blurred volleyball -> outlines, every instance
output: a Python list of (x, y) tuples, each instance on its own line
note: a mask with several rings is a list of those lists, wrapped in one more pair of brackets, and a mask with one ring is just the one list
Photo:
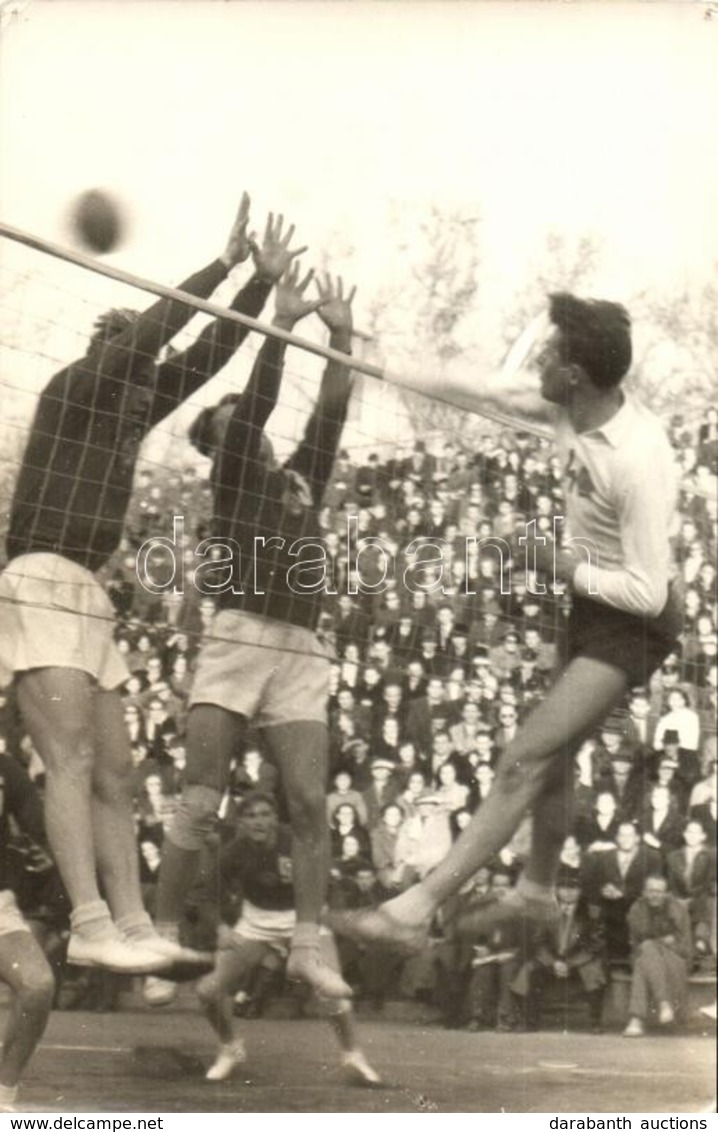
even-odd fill
[(71, 207), (70, 222), (73, 235), (84, 248), (98, 254), (105, 254), (114, 250), (123, 240), (126, 228), (126, 222), (123, 209), (115, 195), (99, 188), (85, 190), (76, 198)]

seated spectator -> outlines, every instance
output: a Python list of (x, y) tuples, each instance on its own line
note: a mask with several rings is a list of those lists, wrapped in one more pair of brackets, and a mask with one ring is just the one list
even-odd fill
[(417, 812), (415, 816), (406, 818), (399, 831), (396, 847), (396, 866), (405, 866), (403, 885), (407, 887), (417, 879), (421, 879), (445, 857), (451, 847), (452, 841), (448, 815), (433, 792), (426, 791), (416, 800)]
[(654, 785), (661, 786), (667, 788), (679, 812), (684, 815), (687, 811), (687, 792), (684, 784), (677, 778), (676, 773), (678, 766), (678, 761), (673, 755), (664, 753), (660, 756), (656, 766), (655, 775), (647, 784), (644, 798), (641, 808), (642, 810), (649, 801)]
[(278, 784), (278, 772), (275, 766), (266, 759), (259, 748), (255, 745), (250, 745), (244, 752), (238, 765), (231, 774), (232, 791), (240, 797), (252, 791), (258, 791), (264, 794), (275, 796)]
[(368, 860), (370, 855), (370, 844), (368, 831), (359, 823), (357, 812), (353, 805), (343, 801), (335, 810), (330, 830), (331, 855), (333, 860), (337, 861), (342, 858), (345, 837), (351, 837), (357, 842), (360, 854)]
[(688, 820), (683, 833), (684, 846), (669, 853), (667, 860), (667, 878), (670, 893), (683, 901), (687, 907), (691, 924), (693, 951), (698, 958), (711, 955), (714, 933), (712, 929), (716, 914), (716, 849), (707, 845), (706, 833), (699, 822)]
[(366, 739), (357, 736), (344, 744), (340, 753), (340, 764), (347, 769), (351, 776), (353, 785), (356, 790), (362, 792), (370, 786), (372, 781), (371, 768), (371, 761), (369, 755), (369, 745)]
[(456, 768), (450, 760), (440, 766), (436, 776), (437, 780), (436, 794), (441, 804), (450, 812), (465, 808), (469, 798), (469, 787), (457, 781)]
[(628, 1023), (624, 1031), (626, 1037), (643, 1037), (651, 1006), (656, 1006), (659, 1025), (672, 1025), (685, 1011), (691, 955), (691, 937), (689, 915), (682, 903), (669, 893), (666, 878), (652, 875), (645, 880), (642, 894), (632, 905), (627, 915), (632, 957), (632, 972)]
[(715, 799), (718, 793), (718, 762), (714, 756), (709, 763), (705, 777), (699, 780), (693, 787), (690, 794), (689, 803), (689, 809), (706, 804)]
[(598, 905), (601, 909), (606, 932), (606, 939), (609, 960), (621, 960), (627, 958), (629, 953), (629, 944), (626, 919), (629, 908), (642, 892), (646, 876), (662, 875), (663, 870), (661, 856), (657, 850), (641, 843), (638, 832), (631, 822), (622, 822), (618, 827), (615, 849), (587, 855), (585, 860), (583, 888), (589, 903)]
[(590, 817), (577, 819), (575, 828), (577, 838), (581, 846), (588, 852), (596, 852), (615, 849), (616, 845), (615, 840), (620, 820), (616, 798), (612, 791), (601, 791), (596, 797), (593, 811)]
[(377, 824), (384, 806), (391, 801), (395, 800), (399, 792), (399, 787), (393, 775), (397, 763), (383, 755), (371, 759), (371, 784), (362, 792), (367, 815), (367, 822), (370, 828)]
[(700, 721), (698, 713), (694, 710), (688, 689), (684, 686), (671, 688), (667, 696), (667, 711), (659, 719), (654, 736), (654, 747), (657, 752), (662, 749), (666, 732), (677, 732), (679, 753), (679, 777), (691, 787), (700, 776), (698, 754), (700, 742)]
[(396, 864), (396, 849), (399, 832), (404, 821), (404, 814), (398, 802), (390, 802), (383, 808), (379, 823), (370, 830), (371, 860), (379, 883), (384, 893), (381, 899), (386, 899), (388, 895), (394, 895), (404, 889), (404, 866)]
[(530, 995), (535, 998), (536, 1022), (540, 1021), (541, 1001), (549, 985), (558, 983), (564, 989), (561, 994), (567, 994), (572, 980), (578, 983), (587, 1001), (590, 1028), (593, 1033), (600, 1033), (604, 995), (607, 982), (605, 932), (598, 908), (589, 906), (582, 898), (578, 878), (571, 872), (561, 869), (557, 882), (557, 900), (560, 913), (556, 923), (538, 928), (534, 943), (534, 958), (528, 962), (526, 973), (530, 981)]
[(640, 823), (640, 829), (644, 843), (661, 852), (665, 860), (666, 854), (681, 846), (684, 822), (676, 802), (667, 786), (655, 785), (651, 792), (649, 802), (642, 812)]
[[(488, 900), (475, 900), (462, 909), (457, 918), (457, 933), (472, 948), (467, 983), (465, 987), (466, 1007), (469, 1018), (467, 1029), (474, 1032), (486, 1029), (510, 1032), (518, 1027), (520, 1017), (515, 996), (517, 977), (525, 962), (526, 926), (516, 919), (499, 920), (484, 930), (470, 928), (478, 910), (490, 913), (491, 906), (501, 902), (513, 886), (507, 872), (496, 870), (491, 879)], [(523, 988), (523, 984), (518, 985), (518, 994)]]
[(405, 818), (410, 817), (415, 817), (418, 813), (418, 801), (424, 793), (427, 787), (427, 781), (422, 771), (413, 771), (409, 777), (405, 789), (397, 796), (396, 801), (400, 807)]
[(348, 770), (339, 770), (334, 777), (334, 790), (327, 795), (326, 803), (328, 824), (332, 824), (337, 808), (344, 803), (350, 804), (355, 810), (359, 824), (363, 826), (367, 825), (367, 812), (362, 794), (353, 788), (352, 778)]
[(151, 773), (144, 780), (144, 793), (139, 796), (137, 809), (140, 841), (147, 835), (156, 836), (158, 840), (162, 839), (177, 808), (178, 802), (177, 798), (164, 792), (162, 778), (159, 773)]

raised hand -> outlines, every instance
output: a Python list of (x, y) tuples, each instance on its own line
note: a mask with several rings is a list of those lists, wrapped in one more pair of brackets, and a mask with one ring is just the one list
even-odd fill
[(356, 287), (352, 287), (348, 295), (344, 298), (344, 287), (342, 278), (337, 275), (335, 283), (327, 272), (324, 284), (317, 278), (316, 283), (322, 304), (319, 310), (319, 315), (332, 332), (347, 331), (350, 335), (353, 328), (353, 322), (351, 305), (356, 293)]
[(273, 283), (279, 281), (291, 265), (293, 260), (307, 250), (306, 246), (291, 250), (289, 246), (295, 231), (294, 225), (290, 225), (285, 235), (281, 234), (285, 220), (281, 214), (275, 220), (273, 213), (269, 213), (261, 245), (254, 236), (250, 237), (251, 249), (257, 274), (264, 279)]
[(250, 204), (250, 198), (247, 192), (243, 192), (238, 212), (225, 249), (220, 258), (229, 269), (247, 260), (252, 250), (252, 245), (247, 230), (249, 220)]
[(304, 277), (300, 279), (300, 263), (296, 260), (287, 270), (282, 277), (277, 286), (275, 298), (275, 315), (273, 323), (286, 329), (292, 329), (296, 322), (319, 309), (324, 301), (321, 297), (317, 299), (308, 299), (304, 297), (305, 292), (314, 275), (313, 270), (309, 270)]

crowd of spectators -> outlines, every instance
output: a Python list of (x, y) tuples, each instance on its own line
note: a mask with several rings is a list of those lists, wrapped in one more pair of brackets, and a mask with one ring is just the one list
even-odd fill
[[(470, 444), (417, 441), (407, 453), (340, 453), (322, 510), (328, 588), (319, 632), (334, 645), (329, 707), (331, 760), (326, 803), (331, 842), (330, 903), (336, 907), (357, 907), (401, 892), (434, 867), (491, 790), (496, 759), (548, 686), (560, 651), (570, 599), (559, 584), (539, 593), (529, 563), (508, 559), (508, 540), (522, 523), (535, 520), (539, 531), (553, 537), (562, 508), (560, 467), (549, 443), (531, 434), (486, 434)], [(671, 421), (672, 435), (683, 474), (680, 525), (674, 542), (684, 601), (684, 626), (679, 649), (582, 747), (575, 760), (573, 821), (567, 826), (559, 883), (561, 923), (528, 935), (509, 922), (481, 928), (485, 908), (501, 901), (520, 871), (531, 838), (529, 817), (503, 851), (442, 909), (426, 953), (408, 960), (374, 955), (342, 940), (345, 973), (361, 995), (378, 1005), (397, 994), (434, 1000), (448, 1024), (478, 1028), (538, 1025), (553, 983), (574, 980), (592, 1028), (600, 1028), (603, 996), (611, 970), (635, 957), (647, 879), (664, 878), (656, 887), (688, 917), (680, 952), (684, 973), (715, 969), (716, 801), (716, 427), (711, 413), (699, 430)], [(202, 638), (212, 633), (213, 601), (194, 586), (198, 544), (206, 533), (211, 498), (203, 474), (191, 466), (177, 473), (146, 465), (139, 472), (123, 545), (103, 577), (118, 616), (117, 640), (131, 674), (124, 688), (125, 718), (133, 752), (136, 825), (142, 880), (150, 912), (167, 827), (177, 804), (185, 763), (184, 737), (189, 693)], [(218, 843), (237, 834), (236, 801), (251, 790), (281, 797), (277, 772), (266, 756), (260, 734), (237, 751), (200, 882), (188, 902), (186, 931), (193, 942), (211, 947), (219, 906), (213, 862)], [(168, 592), (152, 593), (137, 580), (137, 552), (148, 537), (172, 534), (174, 516), (184, 515), (184, 540)], [(46, 884), (49, 867), (25, 843), (17, 849), (27, 873), (25, 907), (62, 934), (63, 899), (57, 883)], [(42, 768), (7, 699), (0, 702), (0, 743), (24, 763), (41, 790)]]

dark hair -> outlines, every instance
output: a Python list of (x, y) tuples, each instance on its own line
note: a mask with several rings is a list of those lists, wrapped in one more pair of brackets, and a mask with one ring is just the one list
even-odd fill
[(563, 359), (566, 363), (579, 365), (598, 388), (607, 389), (616, 386), (628, 372), (632, 358), (630, 316), (621, 304), (600, 300), (583, 300), (565, 292), (550, 295), (550, 319), (562, 334), (561, 346)]
[(276, 816), (278, 812), (278, 808), (276, 800), (273, 796), (265, 792), (257, 790), (251, 790), (244, 795), (237, 804), (237, 813), (241, 818), (253, 805), (263, 804), (269, 806)]
[(108, 340), (120, 334), (140, 318), (140, 312), (127, 308), (112, 308), (98, 317), (93, 326), (93, 332), (91, 336), (91, 342), (96, 343)]
[(216, 405), (202, 409), (189, 427), (188, 436), (191, 444), (204, 456), (210, 456), (214, 446), (212, 430), (212, 423), (215, 411), (225, 405), (237, 402), (240, 398), (240, 394), (234, 393), (228, 393), (219, 400)]

